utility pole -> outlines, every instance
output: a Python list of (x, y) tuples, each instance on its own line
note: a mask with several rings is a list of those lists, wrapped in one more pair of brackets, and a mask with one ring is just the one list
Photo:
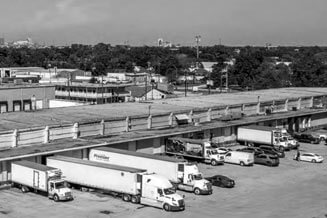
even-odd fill
[(201, 36), (199, 35), (195, 36), (195, 37), (197, 45), (196, 49), (197, 47), (197, 61), (196, 66), (198, 69), (199, 57), (199, 44), (201, 40)]

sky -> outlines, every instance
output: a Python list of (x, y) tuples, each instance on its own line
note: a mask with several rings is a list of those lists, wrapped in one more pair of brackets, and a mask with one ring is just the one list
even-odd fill
[(268, 43), (275, 45), (305, 46), (314, 45), (327, 45), (327, 0), (0, 0), (0, 37), (4, 37), (6, 42), (25, 39), (30, 36), (34, 42), (49, 45), (69, 45), (73, 43), (94, 44), (101, 42), (114, 45), (127, 43), (133, 45), (155, 45), (159, 37), (176, 44), (187, 45), (195, 45), (195, 36), (201, 35), (201, 45), (210, 45), (221, 44), (231, 46), (253, 45), (262, 46)]

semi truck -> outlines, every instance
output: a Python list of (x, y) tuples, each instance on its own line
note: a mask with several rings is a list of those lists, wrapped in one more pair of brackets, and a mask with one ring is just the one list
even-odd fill
[(109, 164), (69, 157), (61, 156), (47, 157), (47, 166), (60, 168), (69, 184), (101, 190), (108, 193), (119, 195), (121, 196), (123, 201), (130, 201), (133, 203), (139, 203), (145, 205), (161, 208), (167, 211), (174, 210), (184, 210), (185, 208), (184, 198), (177, 194), (173, 186), (169, 181), (169, 180), (159, 175), (147, 173), (145, 169), (140, 169)]
[(289, 143), (287, 139), (288, 138), (283, 137), (280, 129), (272, 127), (265, 126), (249, 125), (251, 126), (246, 126), (238, 127), (237, 132), (237, 141), (242, 142), (246, 145), (254, 145), (252, 146), (261, 145), (268, 145), (273, 146), (281, 150), (289, 149), (291, 145)]
[(179, 189), (184, 191), (193, 192), (197, 195), (202, 194), (212, 194), (212, 186), (210, 182), (204, 179), (202, 175), (199, 171), (197, 165), (193, 163), (188, 163), (187, 161), (165, 156), (160, 156), (156, 155), (137, 152), (118, 149), (106, 147), (92, 148), (89, 153), (89, 160), (94, 161), (113, 164), (119, 164), (128, 167), (132, 166), (137, 168), (146, 169), (148, 173), (155, 173), (163, 176), (167, 178)]
[(217, 148), (212, 147), (210, 141), (208, 141), (200, 139), (193, 139), (177, 137), (174, 137), (167, 139), (165, 147), (165, 153), (169, 155), (181, 156), (188, 159), (196, 160), (202, 162), (209, 163), (214, 166), (220, 164), (224, 164), (224, 155), (219, 154)]
[(12, 172), (12, 176), (11, 180), (13, 183), (13, 185), (21, 189), (24, 194), (30, 190), (39, 191), (47, 194), (49, 199), (53, 199), (54, 201), (69, 200), (73, 200), (73, 196), (71, 190), (66, 187), (66, 182), (62, 177), (62, 173), (60, 169), (47, 166), (33, 162), (23, 160), (21, 161), (12, 162), (11, 166)]

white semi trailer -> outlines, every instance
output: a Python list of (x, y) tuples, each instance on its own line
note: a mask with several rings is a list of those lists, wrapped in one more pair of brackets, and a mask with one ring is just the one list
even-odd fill
[(184, 210), (185, 206), (184, 199), (179, 195), (175, 191), (172, 184), (164, 177), (154, 174), (148, 174), (146, 170), (110, 164), (62, 156), (47, 157), (47, 165), (53, 167), (60, 168), (67, 181), (72, 184), (76, 184), (80, 186), (88, 187), (122, 195), (122, 200), (162, 208), (167, 211), (174, 210)]
[(90, 150), (89, 156), (89, 160), (100, 162), (113, 164), (117, 164), (129, 167), (133, 166), (138, 168), (145, 169), (150, 173), (155, 173), (163, 176), (169, 179), (172, 183), (176, 184), (177, 188), (181, 190), (192, 192), (196, 194), (212, 194), (212, 186), (210, 182), (204, 179), (202, 175), (199, 171), (197, 166), (184, 160), (181, 160), (170, 157), (160, 156), (149, 154), (105, 147), (98, 147)]
[(246, 126), (238, 127), (237, 132), (237, 140), (241, 142), (243, 142), (247, 145), (251, 144), (256, 145), (268, 145), (273, 146), (282, 150), (283, 149), (289, 149), (290, 145), (287, 139), (284, 138), (280, 129), (272, 127), (267, 126), (263, 126), (251, 125), (250, 126)]
[(33, 162), (27, 161), (21, 160), (23, 161), (16, 161), (11, 164), (12, 174), (12, 179), (13, 184), (21, 189), (23, 193), (27, 192), (31, 189), (35, 191), (40, 191), (46, 193), (50, 199), (53, 199), (54, 201), (67, 200), (72, 200), (73, 196), (70, 189), (66, 187), (66, 183), (64, 179), (61, 178), (61, 173), (60, 169), (47, 166)]

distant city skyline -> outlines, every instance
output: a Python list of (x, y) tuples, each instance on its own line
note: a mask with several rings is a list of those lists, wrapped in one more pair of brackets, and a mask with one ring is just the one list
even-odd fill
[(0, 16), (0, 38), (5, 38), (6, 42), (21, 40), (31, 37), (36, 43), (50, 45), (69, 45), (73, 43), (92, 44), (102, 42), (114, 45), (128, 43), (132, 45), (156, 45), (159, 37), (174, 44), (189, 45), (195, 45), (195, 35), (201, 35), (201, 45), (223, 44), (232, 46), (247, 45), (263, 46), (267, 43), (274, 45), (305, 46), (314, 45), (327, 46), (327, 27), (324, 23), (327, 19), (327, 0), (321, 0), (225, 0), (139, 0), (135, 1), (127, 0), (98, 0), (94, 1), (82, 0), (1, 0), (2, 12)]

